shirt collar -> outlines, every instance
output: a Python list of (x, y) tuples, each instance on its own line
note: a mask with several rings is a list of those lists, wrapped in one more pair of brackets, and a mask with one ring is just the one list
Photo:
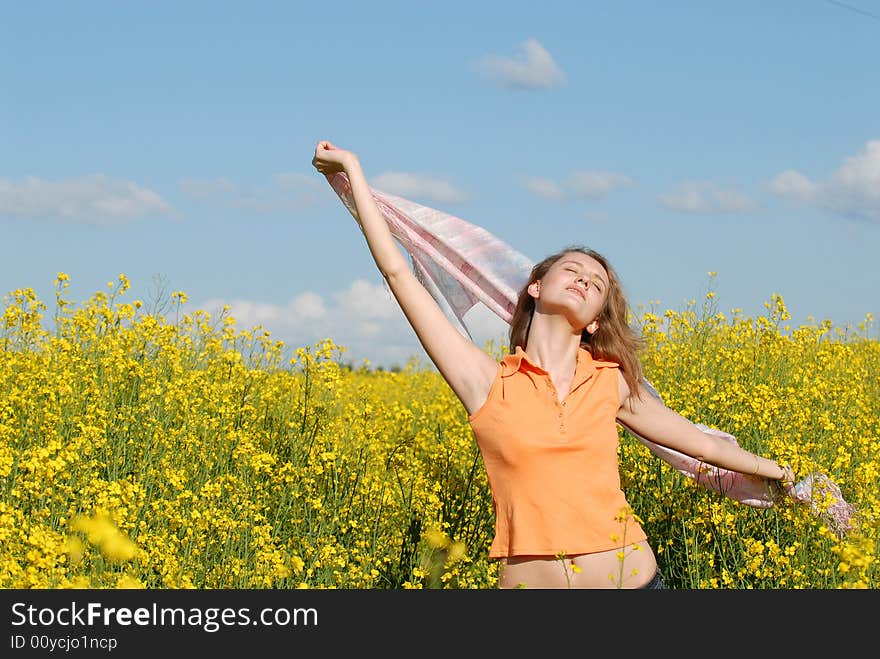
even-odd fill
[[(572, 390), (590, 378), (598, 368), (619, 366), (616, 362), (599, 360), (594, 359), (589, 351), (579, 346), (577, 354), (577, 362), (575, 374), (571, 387)], [(528, 356), (521, 347), (517, 346), (514, 353), (503, 356), (501, 377), (508, 377), (519, 371), (526, 373), (532, 372), (544, 375), (549, 375), (546, 371), (529, 360)]]

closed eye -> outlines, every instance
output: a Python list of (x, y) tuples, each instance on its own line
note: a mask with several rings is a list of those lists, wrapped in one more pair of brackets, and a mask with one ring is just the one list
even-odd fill
[[(605, 289), (605, 283), (600, 275), (596, 274), (597, 273), (586, 272), (590, 285), (595, 286), (600, 293), (603, 293)], [(562, 265), (563, 269), (566, 271), (574, 273), (580, 273), (581, 269), (570, 261)]]

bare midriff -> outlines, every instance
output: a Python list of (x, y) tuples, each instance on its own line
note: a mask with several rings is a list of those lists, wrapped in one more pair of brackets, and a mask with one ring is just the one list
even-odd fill
[(655, 556), (647, 542), (638, 542), (619, 549), (564, 557), (538, 556), (515, 556), (501, 559), (498, 587), (503, 589), (616, 588), (640, 588), (649, 582), (654, 575), (657, 567)]

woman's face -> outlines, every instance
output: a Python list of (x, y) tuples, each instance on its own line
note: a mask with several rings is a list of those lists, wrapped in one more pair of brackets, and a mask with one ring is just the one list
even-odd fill
[(569, 252), (557, 260), (549, 269), (542, 278), (529, 286), (529, 292), (536, 300), (536, 311), (543, 313), (562, 313), (567, 316), (574, 326), (585, 328), (591, 333), (599, 326), (595, 323), (604, 307), (610, 285), (610, 281), (607, 271), (595, 258), (579, 252)]

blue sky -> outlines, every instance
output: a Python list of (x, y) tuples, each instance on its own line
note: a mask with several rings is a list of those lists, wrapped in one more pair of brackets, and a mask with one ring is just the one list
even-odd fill
[[(72, 298), (82, 301), (124, 272), (133, 284), (125, 298), (149, 300), (158, 279), (189, 296), (188, 308), (214, 312), (227, 303), (242, 329), (259, 323), (294, 349), (329, 337), (347, 348), (346, 359), (388, 366), (425, 355), (380, 277), (354, 221), (310, 162), (319, 138), (357, 152), (372, 185), (478, 223), (534, 260), (571, 243), (588, 244), (612, 260), (634, 308), (678, 309), (713, 287), (719, 310), (760, 316), (773, 293), (783, 296), (795, 325), (829, 319), (841, 327), (880, 313), (880, 13), (877, 0), (800, 0), (720, 2), (507, 2), (0, 2), (0, 227), (3, 236), (2, 293), (31, 286), (53, 309), (53, 278), (62, 271), (70, 275)], [(478, 339), (502, 336), (504, 324), (477, 308), (472, 317)]]

